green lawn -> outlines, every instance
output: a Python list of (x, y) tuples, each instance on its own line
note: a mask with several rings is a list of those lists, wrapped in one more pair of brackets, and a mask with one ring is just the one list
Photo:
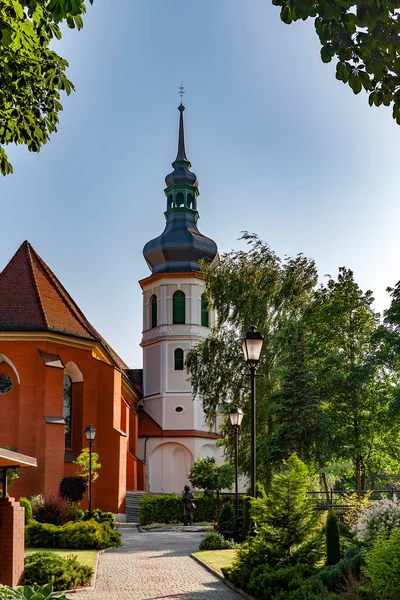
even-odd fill
[(35, 552), (44, 551), (48, 551), (59, 555), (62, 557), (70, 556), (72, 555), (78, 557), (78, 562), (89, 566), (94, 568), (95, 560), (97, 552), (96, 550), (82, 550), (60, 549), (38, 548), (25, 548), (25, 557)]
[(208, 550), (200, 551), (193, 554), (205, 562), (210, 566), (215, 569), (221, 572), (222, 567), (230, 567), (233, 563), (236, 557), (237, 550), (233, 549), (229, 549), (225, 550)]

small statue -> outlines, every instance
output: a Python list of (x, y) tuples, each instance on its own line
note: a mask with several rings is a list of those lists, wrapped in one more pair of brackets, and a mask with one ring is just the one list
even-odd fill
[(188, 485), (185, 485), (182, 494), (182, 499), (184, 503), (184, 525), (187, 526), (188, 524), (193, 525), (193, 514), (196, 507), (194, 502), (195, 498)]

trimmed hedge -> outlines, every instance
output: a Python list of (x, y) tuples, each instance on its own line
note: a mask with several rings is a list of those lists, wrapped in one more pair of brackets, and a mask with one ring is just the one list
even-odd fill
[(36, 552), (25, 558), (24, 571), (24, 585), (31, 585), (36, 584), (41, 585), (52, 583), (54, 591), (59, 591), (89, 584), (94, 570), (89, 566), (79, 563), (76, 556), (63, 558), (51, 552)]
[(39, 523), (32, 520), (25, 528), (25, 544), (28, 547), (79, 549), (102, 549), (114, 546), (119, 546), (121, 543), (121, 534), (113, 529), (111, 525), (107, 522), (99, 523), (93, 520), (86, 521), (70, 522), (62, 526), (57, 526), (45, 523)]
[[(183, 502), (181, 496), (177, 494), (163, 494), (153, 496), (143, 495), (140, 500), (140, 525), (149, 525), (153, 523), (178, 523), (183, 522)], [(196, 508), (194, 512), (194, 518), (195, 522), (209, 522), (213, 521), (216, 508), (216, 501), (201, 494), (196, 494), (195, 499)]]

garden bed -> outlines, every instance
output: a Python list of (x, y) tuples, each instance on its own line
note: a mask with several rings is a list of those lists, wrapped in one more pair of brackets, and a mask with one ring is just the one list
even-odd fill
[(227, 568), (231, 567), (236, 557), (237, 550), (233, 549), (229, 549), (225, 550), (206, 550), (197, 552), (192, 555), (201, 560), (212, 568), (222, 573), (222, 568)]

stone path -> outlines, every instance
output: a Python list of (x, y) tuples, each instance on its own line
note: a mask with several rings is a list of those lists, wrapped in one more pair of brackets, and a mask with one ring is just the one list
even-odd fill
[(198, 546), (203, 534), (191, 532), (160, 532), (154, 531), (141, 533), (135, 529), (122, 530), (123, 544), (120, 548), (101, 554), (95, 589), (91, 591), (80, 591), (67, 595), (73, 600), (237, 600), (241, 598), (237, 593), (231, 590), (222, 582), (188, 556), (198, 550)]

